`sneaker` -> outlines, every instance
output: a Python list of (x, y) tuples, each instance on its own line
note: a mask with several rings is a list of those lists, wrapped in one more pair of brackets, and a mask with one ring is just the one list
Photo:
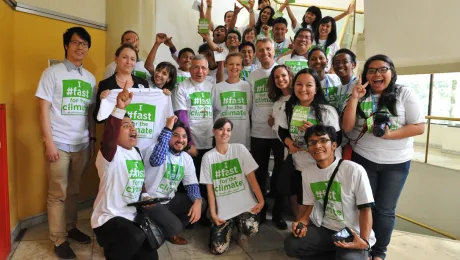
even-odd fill
[(68, 238), (73, 240), (78, 243), (83, 244), (90, 244), (92, 241), (91, 237), (90, 237), (82, 232), (76, 228), (72, 229), (73, 230), (68, 231)]
[(67, 241), (65, 241), (65, 242), (58, 246), (55, 246), (55, 250), (54, 250), (57, 257), (62, 260), (75, 260), (76, 258), (76, 256), (74, 252)]

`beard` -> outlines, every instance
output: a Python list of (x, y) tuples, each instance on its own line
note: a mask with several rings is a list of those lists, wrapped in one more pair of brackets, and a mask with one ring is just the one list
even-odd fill
[(185, 149), (186, 145), (187, 144), (182, 143), (182, 144), (184, 148), (180, 150), (175, 149), (175, 147), (173, 145), (169, 147), (172, 152), (176, 154), (180, 153), (181, 152)]

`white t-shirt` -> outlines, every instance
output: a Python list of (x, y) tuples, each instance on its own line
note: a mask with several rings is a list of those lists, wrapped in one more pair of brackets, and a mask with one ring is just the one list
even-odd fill
[(350, 88), (348, 93), (345, 93), (346, 89), (342, 89), (342, 84), (340, 78), (335, 74), (326, 74), (325, 79), (323, 79), (320, 83), (327, 101), (328, 101), (330, 105), (341, 111), (341, 109), (339, 109), (339, 103), (341, 106), (341, 108), (343, 108), (345, 100), (348, 98), (348, 94), (352, 92)]
[(230, 119), (233, 123), (233, 129), (231, 138), (229, 143), (239, 143), (245, 145), (249, 150), (250, 146), (250, 120), (249, 116), (252, 105), (251, 85), (248, 82), (240, 80), (238, 83), (230, 84), (225, 81), (219, 83), (215, 86), (213, 95), (214, 114), (216, 120), (223, 117)]
[(165, 162), (161, 166), (155, 167), (151, 167), (149, 160), (155, 146), (155, 144), (147, 149), (144, 155), (145, 173), (145, 187), (147, 192), (151, 197), (156, 198), (168, 197), (173, 198), (181, 181), (182, 181), (183, 185), (197, 184), (198, 182), (192, 157), (187, 152), (181, 152), (178, 156), (168, 151)]
[[(308, 164), (315, 163), (314, 160), (308, 152), (308, 148), (305, 139), (305, 135), (306, 131), (303, 131), (297, 128), (302, 125), (305, 120), (315, 125), (317, 125), (316, 115), (312, 107), (306, 107), (298, 105), (294, 107), (290, 126), (288, 127), (285, 109), (286, 102), (284, 103), (276, 120), (275, 124), (285, 129), (289, 129), (291, 137), (294, 141), (295, 145), (303, 150), (293, 154), (293, 159), (296, 170), (302, 171)], [(323, 125), (331, 126), (334, 127), (337, 132), (340, 131), (339, 118), (338, 114), (335, 108), (329, 105), (319, 105), (322, 109)], [(342, 151), (340, 145), (335, 151), (335, 155), (337, 158), (341, 158)]]
[(93, 207), (94, 209), (91, 218), (91, 225), (93, 229), (102, 225), (114, 217), (121, 217), (133, 221), (136, 214), (136, 208), (126, 204), (138, 201), (141, 193), (145, 175), (143, 162), (139, 154), (134, 147), (130, 150), (125, 149), (117, 145), (117, 149), (112, 161), (108, 162), (99, 150), (96, 160), (96, 166), (100, 180), (98, 193)]
[(278, 131), (278, 127), (276, 118), (280, 116), (278, 115), (281, 113), (285, 113), (284, 110), (284, 103), (290, 99), (291, 95), (287, 95), (289, 96), (282, 96), (274, 103), (273, 107), (273, 111), (272, 115), (274, 119), (275, 117), (275, 123), (272, 128), (274, 130), (277, 132)]
[[(326, 51), (325, 49), (327, 60), (328, 58), (328, 63), (325, 70), (327, 71), (325, 72), (329, 72), (332, 66), (332, 61), (333, 57), (335, 54), (340, 48), (340, 46), (338, 42), (336, 41), (327, 47)], [(320, 47), (324, 46), (326, 44), (326, 40), (319, 40), (317, 46)]]
[(186, 110), (188, 117), (191, 131), (192, 139), (197, 149), (208, 149), (212, 148), (212, 141), (213, 113), (212, 94), (214, 85), (205, 79), (202, 83), (195, 82), (190, 78), (181, 83), (175, 90), (176, 93), (173, 102), (174, 111), (182, 110)]
[[(251, 73), (255, 70), (259, 68), (260, 67), (256, 64), (252, 64), (249, 66), (245, 66), (243, 67), (241, 72), (240, 73), (240, 79), (246, 81)], [(226, 68), (224, 71), (225, 77), (225, 81), (228, 77), (228, 74)]]
[(308, 60), (303, 56), (289, 54), (281, 57), (277, 60), (278, 65), (279, 64), (283, 64), (290, 68), (293, 72), (295, 76), (299, 71), (303, 69), (308, 68)]
[(96, 93), (96, 82), (95, 78), (90, 72), (83, 68), (81, 69), (82, 75), (76, 70), (68, 71), (64, 63), (59, 63), (46, 69), (42, 74), (35, 96), (51, 103), (49, 115), (50, 117), (51, 130), (54, 141), (66, 144), (75, 145), (85, 143), (89, 141), (88, 120), (87, 114), (88, 114), (89, 105), (95, 103)]
[[(279, 57), (281, 56), (290, 50), (289, 47), (289, 46), (291, 43), (291, 42), (290, 38), (286, 37), (284, 41), (280, 43), (278, 43), (274, 42), (275, 56), (274, 55), (275, 60)], [(280, 62), (279, 64), (281, 64)]]
[[(143, 79), (148, 81), (149, 85), (149, 87), (153, 88), (153, 81), (152, 83), (151, 75), (148, 70), (145, 69), (145, 65), (144, 61), (138, 60), (140, 61), (137, 61), (134, 67), (132, 74)], [(113, 61), (107, 66), (105, 71), (104, 74), (104, 79), (108, 78), (114, 74), (116, 70), (116, 65), (115, 61)]]
[(182, 70), (178, 68), (177, 71), (176, 83), (176, 87), (181, 83), (187, 79), (191, 77), (191, 76), (190, 72), (182, 71)]
[[(294, 34), (298, 32), (297, 31), (301, 29), (302, 27), (302, 22), (300, 22), (298, 21), (296, 25), (293, 29)], [(313, 31), (312, 27), (311, 25), (307, 25), (307, 27), (305, 27)], [(303, 20), (303, 17), (302, 18)]]
[[(372, 129), (370, 126), (368, 131), (357, 143), (351, 142), (352, 147), (354, 151), (368, 160), (380, 164), (396, 164), (406, 162), (412, 159), (413, 153), (413, 137), (395, 140), (389, 140), (377, 137), (372, 134)], [(396, 109), (398, 116), (392, 116), (390, 113), (390, 121), (391, 123), (390, 130), (395, 130), (409, 124), (417, 124), (425, 122), (424, 115), (421, 108), (420, 100), (413, 90), (407, 87), (399, 86), (399, 93), (397, 96)], [(357, 116), (355, 127), (347, 135), (354, 140), (358, 137), (365, 120)], [(370, 95), (360, 104), (367, 118), (372, 113), (373, 107), (372, 96)], [(380, 95), (374, 95), (375, 103), (377, 105)], [(373, 125), (373, 117), (371, 117), (369, 124)]]
[(214, 193), (216, 198), (217, 214), (220, 219), (228, 220), (250, 210), (258, 203), (247, 180), (246, 175), (256, 170), (259, 167), (249, 152), (242, 144), (229, 144), (227, 153), (224, 155), (219, 153), (215, 148), (204, 154), (201, 165), (200, 180), (200, 184), (213, 184)]
[(209, 72), (206, 78), (208, 81), (215, 85), (217, 81), (217, 79), (216, 78), (218, 69), (217, 68), (213, 70), (209, 70)]
[(272, 113), (273, 109), (273, 104), (274, 102), (270, 100), (268, 96), (267, 81), (273, 67), (277, 65), (276, 61), (271, 68), (267, 69), (261, 67), (252, 72), (249, 76), (247, 81), (251, 84), (251, 88), (253, 104), (252, 109), (252, 123), (251, 136), (258, 138), (273, 139), (277, 138), (276, 132), (271, 129), (267, 122), (269, 117)]
[[(367, 174), (364, 168), (360, 165), (351, 161), (346, 160), (342, 162), (331, 186), (328, 197), (329, 197), (325, 214), (323, 219), (324, 203), (324, 198), (329, 181), (340, 159), (336, 159), (330, 166), (324, 169), (319, 169), (316, 163), (308, 165), (302, 172), (303, 196), (303, 205), (314, 205), (310, 218), (313, 224), (317, 226), (323, 226), (334, 231), (338, 231), (346, 227), (353, 229), (359, 236), (360, 230), (359, 219), (360, 211), (357, 206), (372, 203), (374, 200), (371, 188)], [(376, 241), (375, 234), (371, 231), (369, 239), (370, 246), (374, 245)]]

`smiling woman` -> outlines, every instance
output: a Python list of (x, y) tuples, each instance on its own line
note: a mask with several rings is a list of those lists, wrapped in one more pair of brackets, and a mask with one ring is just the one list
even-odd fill
[(420, 108), (420, 102), (416, 94), (409, 88), (396, 84), (397, 76), (395, 67), (391, 59), (384, 55), (377, 55), (368, 59), (365, 64), (361, 79), (353, 89), (343, 114), (342, 128), (348, 134), (353, 149), (352, 160), (363, 166), (367, 172), (375, 200), (373, 227), (378, 242), (372, 248), (372, 256), (384, 259), (394, 225), (396, 205), (408, 175), (413, 152), (413, 137), (424, 133), (424, 116)]

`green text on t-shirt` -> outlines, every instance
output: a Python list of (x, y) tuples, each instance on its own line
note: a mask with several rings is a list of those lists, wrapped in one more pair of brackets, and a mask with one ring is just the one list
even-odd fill
[(234, 159), (226, 161), (219, 163), (211, 164), (211, 171), (214, 188), (214, 190), (216, 197), (228, 195), (234, 193), (239, 192), (245, 189), (243, 181), (244, 176), (238, 159)]
[(294, 61), (290, 60), (292, 61), (286, 61), (285, 64), (288, 67), (293, 71), (294, 75), (298, 73), (299, 71), (303, 69), (308, 68), (308, 62), (306, 60), (300, 61)]
[[(341, 185), (339, 182), (333, 181), (330, 188), (328, 196), (328, 204), (326, 205), (326, 209), (325, 216), (332, 220), (340, 222), (344, 222), (344, 216), (342, 199), (341, 194)], [(310, 187), (317, 201), (323, 200), (327, 189), (328, 181), (321, 182), (311, 183)]]
[(133, 73), (134, 75), (141, 78), (145, 80), (147, 80), (147, 73), (144, 71), (138, 71), (134, 70)]
[(63, 80), (62, 82), (63, 88), (61, 110), (61, 115), (87, 115), (88, 111), (89, 104), (92, 98), (92, 87), (90, 83), (81, 80), (75, 79), (73, 80)]
[(221, 115), (227, 118), (237, 120), (243, 120), (247, 118), (247, 93), (240, 91), (229, 91), (220, 93), (221, 106), (224, 110)]
[(256, 80), (254, 83), (254, 101), (257, 107), (258, 106), (269, 106), (269, 107), (273, 106), (273, 102), (268, 98), (268, 91), (266, 83), (267, 83), (268, 78), (261, 78), (263, 79)]
[(177, 86), (178, 85), (184, 81), (189, 77), (186, 76), (177, 76), (176, 79), (176, 88)]
[(137, 130), (139, 138), (153, 138), (156, 110), (156, 106), (148, 104), (142, 103), (137, 103), (135, 104), (131, 104), (127, 106), (126, 110), (129, 116), (133, 122)]
[(128, 180), (122, 193), (124, 197), (128, 197), (132, 199), (140, 198), (139, 197), (140, 193), (142, 192), (142, 188), (144, 180), (145, 173), (144, 170), (144, 165), (142, 161), (140, 160), (126, 160), (126, 163), (128, 175)]
[(312, 108), (299, 105), (296, 105), (293, 110), (292, 116), (289, 129), (290, 129), (291, 138), (292, 138), (295, 143), (298, 147), (305, 148), (306, 144), (305, 139), (305, 130), (301, 130), (300, 127), (304, 126), (304, 121), (307, 121), (313, 124), (313, 125), (317, 125), (317, 121), (315, 118), (311, 118), (311, 109)]
[(213, 118), (212, 101), (210, 92), (196, 92), (191, 94), (190, 95), (190, 100), (191, 104), (190, 113), (190, 119), (194, 120), (211, 119)]
[(183, 178), (184, 176), (184, 167), (177, 164), (173, 164), (167, 163), (167, 166), (163, 177), (156, 191), (163, 194), (167, 195), (171, 193), (172, 191), (176, 191), (179, 184)]

